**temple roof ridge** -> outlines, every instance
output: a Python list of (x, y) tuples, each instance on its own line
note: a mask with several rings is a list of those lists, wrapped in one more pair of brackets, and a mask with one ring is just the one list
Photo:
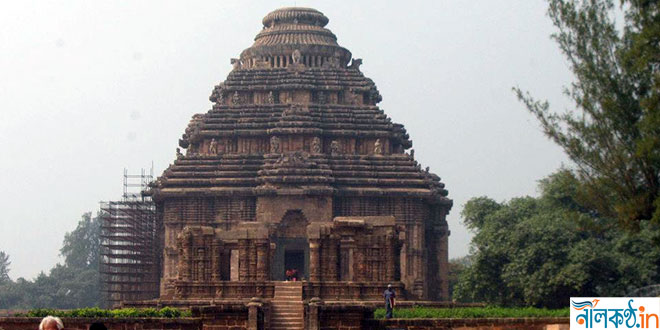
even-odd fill
[(262, 19), (263, 26), (261, 31), (256, 35), (253, 45), (242, 52), (240, 56), (240, 62), (234, 61), (240, 68), (257, 68), (261, 67), (278, 68), (297, 63), (299, 58), (309, 66), (320, 66), (325, 62), (326, 66), (337, 67), (345, 67), (351, 60), (351, 52), (337, 44), (337, 38), (326, 26), (329, 20), (324, 14), (314, 8), (296, 7), (286, 7), (272, 11)]
[(275, 24), (282, 23), (302, 23), (311, 24), (323, 27), (330, 21), (323, 13), (313, 8), (305, 7), (284, 7), (275, 10), (267, 14), (262, 21), (264, 27), (268, 27)]

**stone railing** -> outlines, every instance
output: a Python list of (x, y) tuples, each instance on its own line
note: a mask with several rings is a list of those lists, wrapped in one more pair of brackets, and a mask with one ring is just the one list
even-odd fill
[(174, 299), (186, 299), (190, 297), (195, 297), (195, 299), (223, 299), (229, 297), (233, 299), (249, 299), (253, 297), (266, 298), (272, 298), (274, 293), (274, 282), (243, 282), (221, 281), (220, 282), (202, 283), (195, 283), (179, 282), (175, 284), (175, 290)]
[[(377, 282), (366, 283), (358, 282), (332, 282), (326, 281), (324, 282), (304, 282), (303, 287), (303, 295), (304, 299), (310, 299), (314, 297), (318, 297), (324, 300), (366, 300), (381, 301), (384, 290), (387, 288), (388, 282)], [(395, 283), (393, 286), (396, 292), (402, 292), (403, 286), (399, 283)]]

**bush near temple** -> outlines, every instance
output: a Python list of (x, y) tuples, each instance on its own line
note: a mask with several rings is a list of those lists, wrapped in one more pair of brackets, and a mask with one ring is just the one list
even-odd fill
[(170, 307), (165, 307), (161, 309), (149, 308), (139, 309), (135, 308), (113, 309), (87, 308), (68, 310), (46, 309), (35, 309), (16, 316), (37, 317), (44, 317), (50, 315), (60, 317), (65, 317), (100, 318), (140, 318), (144, 317), (161, 318), (168, 318), (191, 317), (191, 312), (188, 310), (182, 310)]

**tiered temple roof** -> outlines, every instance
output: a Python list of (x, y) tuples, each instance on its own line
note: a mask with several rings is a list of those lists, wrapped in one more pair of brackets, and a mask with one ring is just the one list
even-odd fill
[[(359, 67), (361, 60), (355, 58), (349, 66), (350, 52), (338, 45), (334, 34), (324, 27), (329, 19), (317, 10), (306, 8), (283, 8), (272, 12), (263, 19), (264, 28), (256, 37), (253, 45), (232, 61), (234, 68), (225, 81), (214, 88), (210, 100), (215, 103), (208, 113), (195, 115), (180, 142), (182, 148), (193, 147), (168, 168), (155, 191), (155, 197), (194, 194), (210, 195), (261, 194), (271, 193), (282, 183), (295, 184), (305, 193), (377, 196), (403, 195), (420, 197), (447, 204), (447, 192), (437, 176), (422, 170), (411, 154), (403, 153), (413, 145), (403, 125), (395, 123), (376, 105), (382, 98), (373, 81), (363, 75)], [(308, 168), (286, 172), (278, 162), (282, 152), (306, 152), (301, 161)], [(269, 142), (271, 137), (302, 136), (303, 144), (270, 151)], [(318, 137), (321, 141), (320, 150), (312, 150), (308, 137)], [(212, 138), (224, 145), (218, 150), (208, 151)], [(380, 154), (373, 153), (376, 139), (383, 145)], [(331, 145), (334, 140), (340, 141), (340, 150), (333, 151)], [(290, 91), (301, 91), (299, 96)]]

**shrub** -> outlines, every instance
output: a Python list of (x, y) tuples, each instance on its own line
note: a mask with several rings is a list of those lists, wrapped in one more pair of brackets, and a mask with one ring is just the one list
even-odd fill
[(49, 315), (61, 317), (102, 318), (100, 317), (111, 318), (139, 318), (143, 317), (166, 318), (191, 317), (192, 313), (188, 310), (182, 310), (170, 307), (165, 307), (161, 309), (149, 308), (140, 309), (134, 308), (115, 309), (111, 310), (101, 309), (97, 307), (85, 308), (69, 310), (41, 309), (37, 309), (31, 310), (24, 314), (18, 314), (15, 316), (38, 317), (44, 317)]

